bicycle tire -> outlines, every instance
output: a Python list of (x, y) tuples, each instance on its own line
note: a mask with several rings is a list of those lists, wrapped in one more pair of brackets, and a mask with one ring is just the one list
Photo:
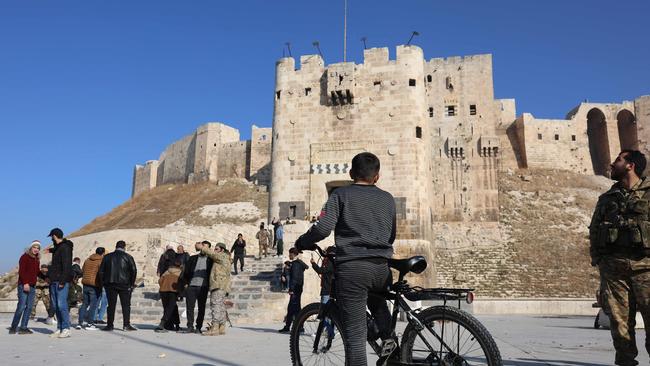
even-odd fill
[[(321, 307), (321, 303), (311, 303), (303, 308), (296, 316), (290, 330), (290, 352), (292, 365), (297, 366), (304, 366), (301, 356), (300, 338), (303, 334), (299, 331), (304, 327), (305, 323), (309, 318), (318, 316)], [(343, 366), (345, 363), (345, 339), (340, 331), (341, 329), (341, 324), (337, 315), (338, 314), (328, 314), (333, 323), (335, 328), (339, 330), (338, 334), (341, 340), (343, 354), (336, 358), (341, 362), (318, 362), (313, 364), (339, 365)]]
[[(443, 306), (434, 306), (423, 311), (417, 315), (418, 320), (424, 325), (430, 325), (442, 321), (455, 323), (467, 330), (480, 346), (485, 358), (486, 365), (491, 366), (501, 366), (502, 362), (499, 350), (494, 340), (488, 331), (475, 317), (464, 311), (456, 308)], [(401, 348), (401, 358), (402, 362), (414, 362), (413, 358), (413, 348), (418, 336), (418, 332), (413, 324), (409, 324), (406, 328), (402, 337)], [(437, 364), (445, 364), (452, 365), (461, 364), (462, 356), (452, 352), (444, 352), (439, 354), (435, 352), (427, 358), (438, 357), (438, 360), (442, 360), (447, 362), (437, 361)], [(431, 333), (428, 328), (424, 328), (421, 332)], [(459, 328), (457, 332), (459, 336), (461, 332)], [(460, 356), (461, 358), (455, 359)]]

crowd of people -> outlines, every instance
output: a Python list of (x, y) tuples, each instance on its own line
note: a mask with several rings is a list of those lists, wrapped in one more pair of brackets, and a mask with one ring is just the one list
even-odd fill
[[(58, 329), (50, 336), (60, 338), (70, 337), (70, 327), (80, 329), (113, 331), (118, 298), (122, 309), (124, 331), (137, 331), (130, 321), (132, 291), (136, 288), (137, 266), (132, 256), (126, 252), (126, 242), (118, 241), (113, 252), (108, 253), (104, 247), (97, 247), (94, 253), (83, 261), (78, 257), (73, 257), (73, 242), (65, 238), (61, 229), (55, 227), (48, 235), (52, 240), (52, 245), (42, 249), (40, 241), (34, 241), (21, 257), (19, 263), (18, 290), (18, 303), (9, 334), (33, 334), (28, 327), (29, 319), (36, 319), (37, 304), (42, 301), (47, 313), (45, 324), (56, 325)], [(188, 254), (183, 245), (174, 246), (168, 245), (159, 259), (156, 272), (159, 279), (159, 292), (164, 315), (154, 331), (159, 332), (176, 331), (180, 333), (195, 333), (207, 335), (225, 335), (226, 309), (226, 297), (230, 290), (231, 263), (234, 276), (244, 271), (247, 244), (240, 232), (229, 250), (223, 242), (213, 246), (208, 240), (195, 243), (196, 255)], [(269, 248), (275, 251), (273, 256), (283, 256), (284, 223), (274, 218), (268, 230), (262, 222), (256, 236), (260, 250), (257, 260), (267, 257)], [(302, 288), (302, 279), (299, 284), (295, 275), (290, 294), (292, 299), (298, 296), (298, 301), (291, 301), (293, 314), (300, 310), (299, 299)], [(178, 301), (185, 301), (187, 322), (185, 328), (181, 328)], [(208, 298), (212, 315), (205, 332), (203, 327)], [(73, 325), (70, 316), (70, 309), (78, 307), (78, 321)], [(41, 256), (45, 253), (52, 254), (51, 263), (41, 263)]]

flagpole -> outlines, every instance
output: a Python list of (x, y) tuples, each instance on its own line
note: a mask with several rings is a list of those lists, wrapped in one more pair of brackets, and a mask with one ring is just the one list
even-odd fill
[(343, 62), (346, 62), (346, 54), (347, 48), (346, 50), (347, 44), (347, 0), (344, 0), (344, 26), (343, 45)]

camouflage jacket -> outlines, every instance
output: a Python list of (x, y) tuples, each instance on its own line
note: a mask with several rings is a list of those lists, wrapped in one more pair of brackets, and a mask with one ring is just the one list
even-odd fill
[(630, 259), (632, 268), (637, 269), (650, 268), (650, 217), (650, 179), (644, 178), (628, 191), (618, 183), (614, 184), (608, 191), (599, 197), (589, 228), (590, 250), (592, 265), (596, 265), (604, 258), (609, 256)]
[(211, 271), (209, 279), (209, 285), (210, 291), (217, 289), (225, 290), (228, 294), (231, 290), (230, 279), (230, 255), (226, 252), (217, 252), (204, 245), (201, 252), (209, 257), (213, 261), (213, 265)]

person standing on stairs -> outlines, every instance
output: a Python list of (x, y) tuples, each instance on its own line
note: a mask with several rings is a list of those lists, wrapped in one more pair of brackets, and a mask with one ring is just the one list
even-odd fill
[[(210, 248), (212, 244), (208, 241), (204, 241), (195, 243), (195, 250), (199, 253), (189, 258), (185, 267), (181, 278), (182, 286), (186, 299), (187, 323), (187, 328), (180, 333), (195, 333), (200, 334), (203, 323), (208, 292), (209, 282), (209, 276), (214, 262), (200, 250), (206, 246)], [(196, 319), (196, 328), (194, 322), (194, 309), (198, 301), (198, 311)]]
[(243, 234), (239, 233), (237, 238), (231, 248), (231, 253), (233, 253), (233, 258), (234, 274), (236, 275), (238, 274), (237, 265), (238, 260), (240, 264), (240, 271), (244, 272), (244, 259), (246, 252), (246, 242), (243, 238)]
[(266, 230), (263, 222), (259, 226), (260, 230), (259, 230), (256, 235), (256, 239), (258, 239), (259, 251), (259, 258), (261, 261), (262, 257), (262, 253), (266, 258), (268, 254), (268, 245), (270, 240), (270, 236), (269, 231)]

